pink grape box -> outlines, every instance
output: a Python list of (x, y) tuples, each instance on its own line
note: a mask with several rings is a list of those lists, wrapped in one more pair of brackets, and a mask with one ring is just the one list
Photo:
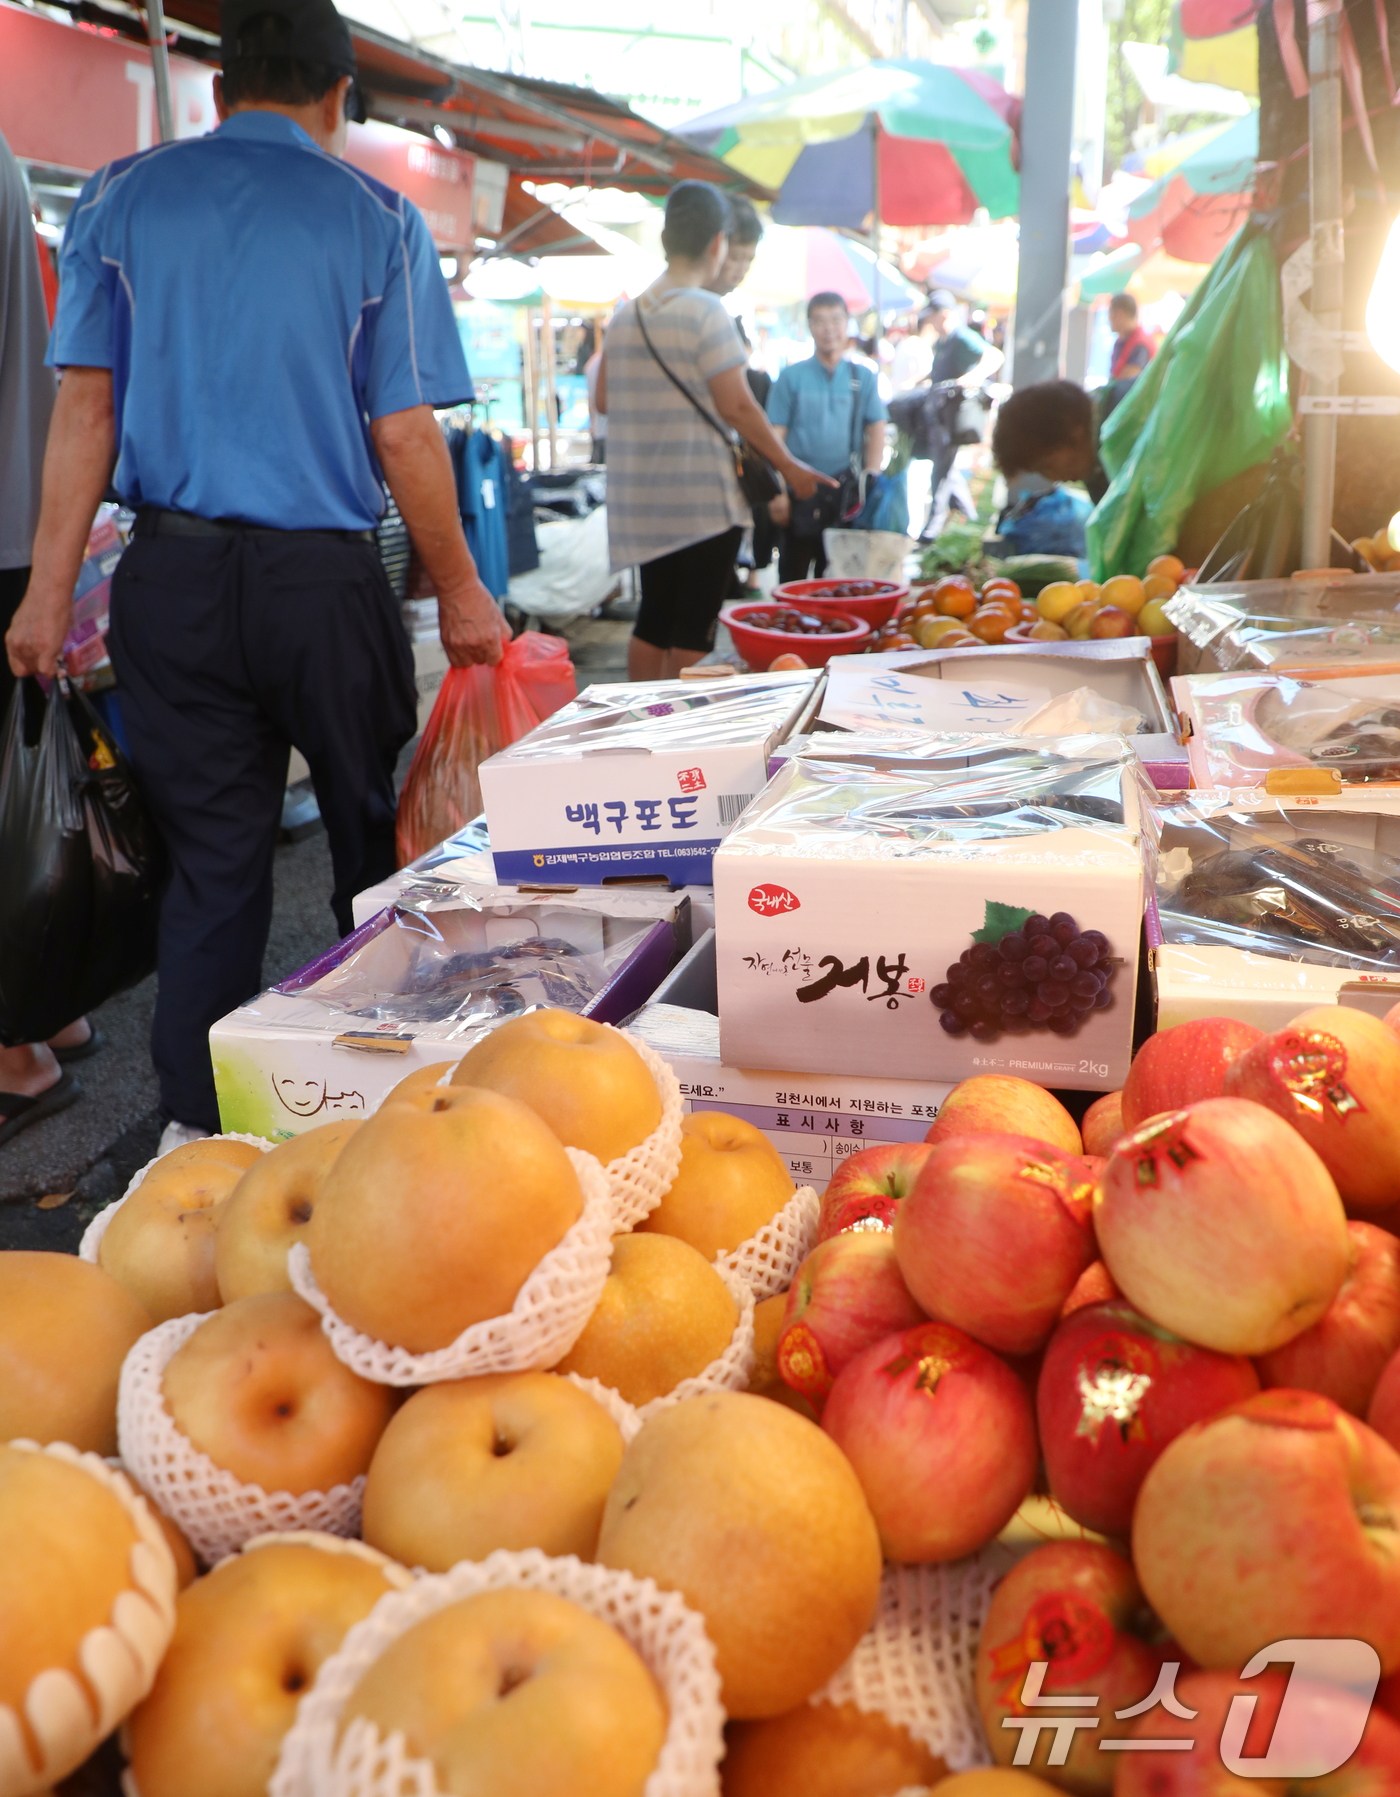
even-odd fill
[(1052, 1088), (1111, 1092), (1121, 1086), (1131, 1060), (1149, 827), (1142, 765), (1124, 738), (1101, 737), (948, 739), (945, 752), (930, 738), (917, 760), (856, 748), (843, 757), (838, 738), (820, 754), (795, 757), (778, 772), (714, 857), (716, 971), (721, 1057), (726, 1065), (944, 1082), (988, 1072), (1020, 1076)]

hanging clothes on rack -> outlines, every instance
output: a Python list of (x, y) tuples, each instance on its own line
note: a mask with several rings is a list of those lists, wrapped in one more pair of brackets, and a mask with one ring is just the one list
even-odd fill
[(506, 460), (499, 440), (490, 433), (451, 422), (445, 427), (445, 436), (454, 471), (459, 509), (467, 541), (483, 583), (498, 600), (505, 597), (510, 579), (506, 515), (507, 496)]

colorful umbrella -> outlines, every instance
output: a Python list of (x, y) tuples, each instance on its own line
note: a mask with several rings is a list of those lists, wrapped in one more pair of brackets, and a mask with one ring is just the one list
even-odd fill
[(1244, 223), (1251, 209), (1258, 150), (1258, 114), (1253, 112), (1227, 126), (1153, 182), (1129, 207), (1128, 237), (1146, 249), (1160, 243), (1170, 255), (1186, 262), (1210, 264)]
[(781, 193), (772, 214), (779, 223), (868, 229), (872, 220), (902, 226), (969, 223), (980, 206), (994, 219), (1015, 215), (1019, 201), (1019, 101), (984, 74), (916, 60), (879, 60), (804, 78), (697, 118), (678, 128), (678, 134)]
[[(841, 294), (854, 315), (875, 307), (876, 265), (873, 253), (863, 244), (823, 228), (794, 229), (775, 226), (765, 232), (750, 270), (737, 297), (747, 305), (779, 305), (803, 303), (817, 292), (834, 291)], [(925, 305), (924, 294), (891, 263), (882, 259), (878, 266), (879, 307), (882, 313), (908, 311)]]

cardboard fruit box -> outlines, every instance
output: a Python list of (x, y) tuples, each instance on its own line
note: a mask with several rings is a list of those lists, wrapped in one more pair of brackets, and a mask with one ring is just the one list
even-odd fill
[[(1122, 738), (988, 738), (980, 752), (955, 738), (948, 754), (919, 760), (881, 755), (797, 757), (781, 769), (720, 849), (714, 863), (720, 1050), (727, 1066), (951, 1082), (982, 1072), (1005, 1072), (1055, 1088), (1108, 1091), (1120, 1086), (1129, 1066), (1145, 883), (1143, 834), (1147, 785), (1140, 763)], [(1025, 947), (1025, 924), (1062, 931), (1058, 956)], [(1002, 973), (1017, 949), (1030, 971)], [(968, 981), (997, 982), (969, 997)]]

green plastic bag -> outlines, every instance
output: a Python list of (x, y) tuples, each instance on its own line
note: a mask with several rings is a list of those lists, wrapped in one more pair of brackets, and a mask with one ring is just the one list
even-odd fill
[(1105, 424), (1100, 437), (1100, 457), (1113, 482), (1087, 524), (1088, 557), (1095, 579), (1118, 573), (1141, 574), (1153, 556), (1174, 550), (1183, 518), (1200, 495), (1267, 459), (1291, 428), (1278, 273), (1268, 239), (1260, 227), (1247, 225), (1223, 252), (1188, 303), (1155, 358)]

